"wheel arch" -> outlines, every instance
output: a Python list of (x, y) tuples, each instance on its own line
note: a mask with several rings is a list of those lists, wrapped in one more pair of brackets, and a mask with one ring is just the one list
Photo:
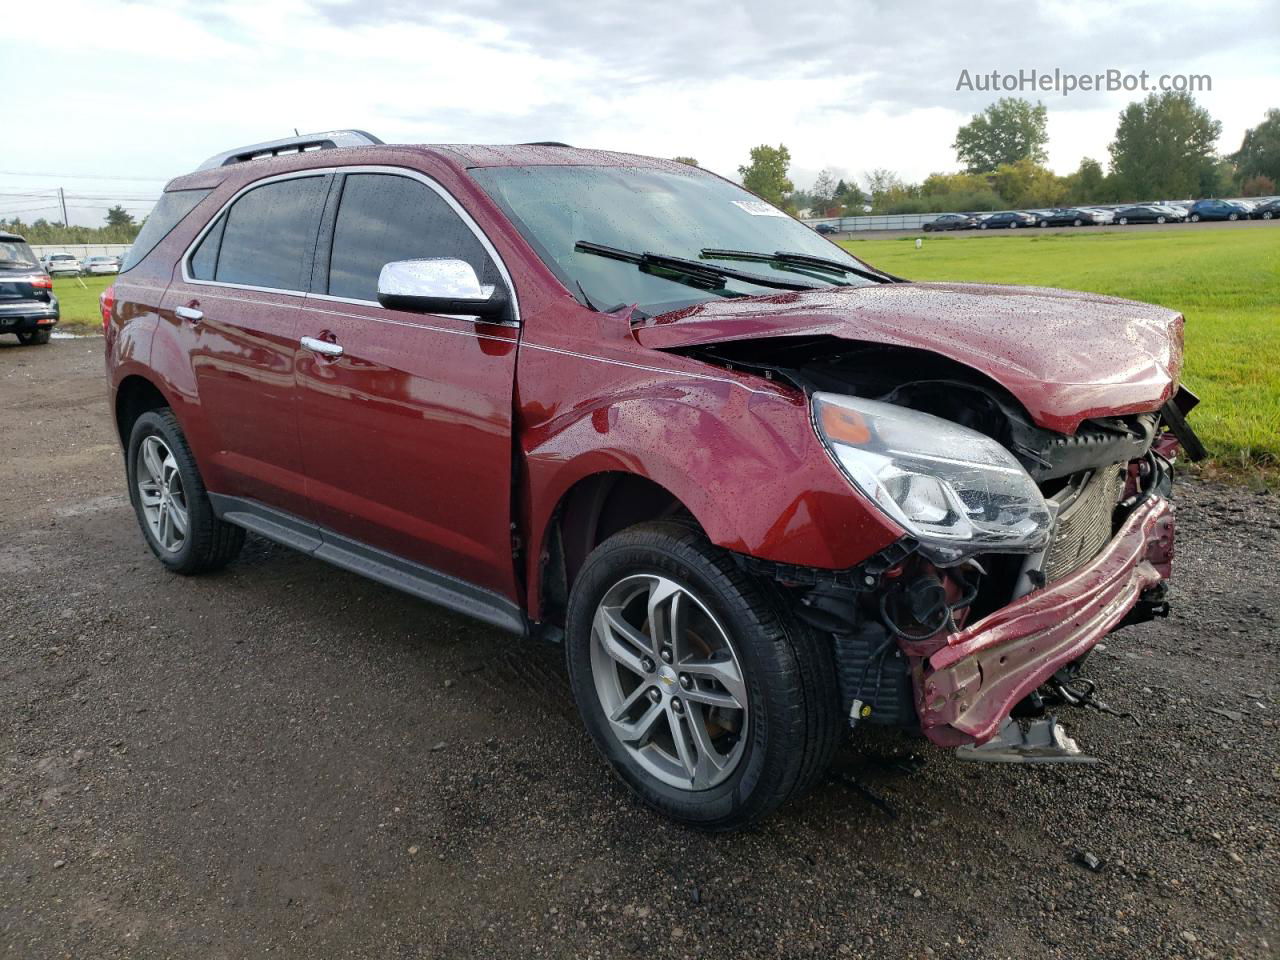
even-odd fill
[(132, 429), (138, 418), (148, 411), (164, 408), (172, 408), (170, 401), (153, 381), (139, 374), (130, 374), (122, 379), (115, 389), (114, 413), (117, 430), (122, 446), (127, 446)]
[(560, 626), (564, 624), (569, 592), (590, 552), (607, 538), (637, 524), (659, 519), (680, 519), (702, 530), (701, 525), (691, 509), (675, 494), (658, 482), (639, 474), (617, 469), (603, 469), (579, 477), (559, 497), (536, 541), (536, 563), (532, 565), (529, 597), (535, 619)]

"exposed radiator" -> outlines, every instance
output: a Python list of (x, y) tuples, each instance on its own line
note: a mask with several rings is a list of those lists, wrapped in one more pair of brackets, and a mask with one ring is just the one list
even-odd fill
[(1095, 556), (1110, 539), (1113, 531), (1113, 514), (1124, 489), (1125, 471), (1123, 463), (1081, 474), (1079, 481), (1057, 498), (1061, 505), (1050, 544), (1047, 549), (1042, 569), (1047, 583), (1055, 581), (1075, 570)]

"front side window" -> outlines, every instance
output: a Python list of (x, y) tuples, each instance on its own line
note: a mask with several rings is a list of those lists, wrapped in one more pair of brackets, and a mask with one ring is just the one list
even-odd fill
[(346, 175), (334, 230), (327, 291), (330, 296), (369, 301), (377, 300), (377, 280), (384, 264), (409, 259), (451, 258), (464, 260), (474, 268), (482, 283), (497, 283), (496, 269), (480, 241), (469, 227), (440, 195), (418, 180), (391, 174), (361, 174)]
[[(823, 278), (768, 262), (743, 263), (703, 255), (706, 249), (743, 251), (755, 254), (795, 253), (837, 261), (862, 270), (870, 269), (841, 248), (740, 187), (693, 167), (679, 171), (646, 167), (549, 165), (541, 166), (477, 168), (470, 173), (504, 211), (551, 270), (575, 296), (582, 292), (596, 303), (607, 306), (636, 303), (649, 315), (718, 297), (769, 294), (777, 290), (732, 279), (719, 291), (701, 291), (639, 269), (633, 264), (585, 253), (574, 247), (580, 240), (637, 253), (654, 253), (742, 269), (776, 280), (825, 286)], [(869, 281), (834, 273), (844, 283), (861, 284)]]
[(141, 229), (129, 250), (122, 265), (122, 272), (127, 271), (140, 262), (178, 225), (212, 190), (208, 189), (178, 190), (165, 192), (145, 220)]
[(206, 235), (192, 257), (191, 272), (198, 279), (212, 279), (219, 282), (290, 291), (304, 291), (308, 286), (309, 267), (314, 250), (319, 218), (324, 201), (326, 179), (322, 176), (310, 176), (272, 182), (253, 188), (241, 196)]

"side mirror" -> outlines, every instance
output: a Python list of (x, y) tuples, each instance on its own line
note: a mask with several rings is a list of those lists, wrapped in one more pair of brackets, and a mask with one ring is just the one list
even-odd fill
[(467, 315), (494, 321), (504, 319), (508, 306), (506, 293), (493, 285), (481, 285), (473, 267), (464, 260), (444, 258), (398, 261), (387, 263), (381, 270), (377, 286), (378, 302), (386, 308), (409, 311), (447, 315)]

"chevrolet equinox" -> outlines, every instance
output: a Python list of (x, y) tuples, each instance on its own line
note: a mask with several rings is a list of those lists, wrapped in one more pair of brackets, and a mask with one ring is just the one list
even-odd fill
[(249, 531), (519, 635), (563, 642), (572, 692), (589, 735), (620, 778), (652, 808), (687, 823), (720, 830), (753, 822), (823, 777), (841, 740), (875, 723), (904, 728), (977, 761), (1089, 761), (1047, 710), (1054, 705), (1097, 705), (1081, 662), (1108, 631), (1164, 614), (1172, 554), (1171, 460), (1199, 446), (1184, 418), (1196, 399), (1179, 384), (1183, 317), (1156, 305), (1046, 288), (909, 282), (871, 266), (730, 181), (678, 162), (543, 143), (508, 146), (390, 146), (361, 131), (336, 131), (229, 150), (170, 183), (101, 302), (112, 405), (127, 464), (127, 488), (148, 547), (175, 574), (207, 573), (233, 561)]

